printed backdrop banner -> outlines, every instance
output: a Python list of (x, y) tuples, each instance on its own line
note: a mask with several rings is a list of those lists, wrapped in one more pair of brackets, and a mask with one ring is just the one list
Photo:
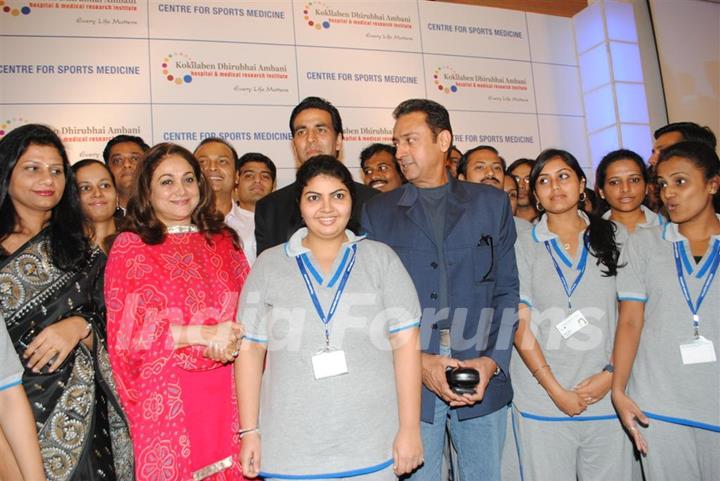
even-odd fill
[(508, 162), (520, 157), (535, 157), (543, 148), (558, 147), (570, 149), (586, 167), (591, 165), (584, 130), (585, 121), (575, 52), (568, 49), (573, 37), (571, 19), (499, 9), (414, 0), (322, 1), (277, 0), (257, 1), (186, 0), (66, 0), (54, 1), (0, 0), (0, 138), (17, 125), (34, 122), (50, 124), (66, 143), (71, 159), (100, 158), (105, 142), (117, 134), (141, 135), (149, 144), (173, 141), (192, 149), (207, 136), (219, 136), (231, 142), (239, 152), (264, 152), (279, 166), (279, 186), (292, 182), (296, 167), (288, 124), (291, 108), (310, 94), (325, 97), (338, 107), (343, 118), (345, 140), (341, 157), (359, 180), (359, 153), (371, 142), (392, 142), (392, 110), (403, 99), (421, 97), (437, 100), (450, 110), (455, 142), (462, 151), (481, 144), (495, 145)]

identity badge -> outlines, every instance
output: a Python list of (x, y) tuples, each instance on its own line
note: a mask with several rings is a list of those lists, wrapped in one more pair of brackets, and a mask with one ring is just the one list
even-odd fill
[(580, 310), (577, 310), (562, 321), (556, 325), (556, 327), (564, 339), (568, 339), (581, 329), (589, 324), (589, 323), (583, 315)]
[(346, 374), (348, 371), (345, 354), (343, 350), (322, 350), (312, 357), (313, 370), (315, 379), (318, 380), (325, 378)]
[(687, 344), (680, 345), (682, 360), (684, 365), (703, 363), (709, 363), (716, 362), (717, 360), (713, 342), (701, 336), (698, 337), (698, 338)]

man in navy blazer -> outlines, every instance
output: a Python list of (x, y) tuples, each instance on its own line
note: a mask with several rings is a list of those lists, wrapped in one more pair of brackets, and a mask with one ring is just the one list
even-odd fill
[[(500, 462), (507, 423), (507, 407), (512, 398), (509, 367), (513, 338), (517, 324), (518, 276), (514, 253), (515, 231), (509, 199), (503, 191), (489, 186), (456, 181), (445, 169), (446, 155), (452, 144), (452, 132), (448, 112), (441, 104), (425, 99), (411, 99), (400, 104), (392, 114), (396, 120), (393, 137), (400, 166), (409, 183), (367, 201), (363, 207), (362, 223), (368, 237), (389, 244), (399, 256), (414, 282), (423, 310), (421, 325), (423, 382), (421, 427), (426, 463), (411, 476), (412, 481), (439, 481), (446, 423), (458, 454), (460, 479), (476, 481), (500, 479)], [(455, 394), (446, 382), (446, 368), (471, 367), (480, 373), (480, 381), (473, 394)]]

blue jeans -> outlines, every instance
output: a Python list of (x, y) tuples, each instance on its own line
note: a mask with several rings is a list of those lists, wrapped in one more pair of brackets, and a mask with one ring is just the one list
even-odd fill
[[(441, 473), (443, 450), (447, 422), (452, 443), (457, 452), (459, 471), (459, 481), (497, 481), (501, 479), (501, 460), (506, 431), (508, 407), (504, 407), (495, 412), (475, 418), (459, 421), (456, 409), (452, 409), (440, 399), (436, 397), (433, 423), (421, 422), (421, 432), (424, 451), (424, 465), (409, 477), (408, 481), (436, 481), (443, 479)], [(440, 355), (450, 354), (441, 347)]]

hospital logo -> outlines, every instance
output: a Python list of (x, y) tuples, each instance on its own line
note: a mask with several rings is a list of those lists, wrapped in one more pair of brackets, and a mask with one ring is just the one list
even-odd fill
[(21, 117), (16, 117), (0, 122), (0, 139), (4, 137), (8, 133), (15, 128), (28, 123), (27, 120)]
[(454, 69), (448, 66), (438, 67), (433, 71), (433, 82), (436, 86), (438, 90), (447, 94), (453, 93), (457, 92), (459, 87), (453, 79), (457, 74)]
[(304, 7), (303, 11), (304, 19), (308, 26), (317, 30), (329, 29), (331, 25), (329, 19), (319, 20), (315, 17), (314, 17), (312, 12), (317, 12), (321, 9), (327, 10), (327, 5), (323, 2), (315, 1), (313, 2), (307, 2)]
[(192, 59), (188, 55), (181, 52), (175, 52), (165, 56), (161, 64), (163, 75), (167, 81), (179, 85), (191, 83), (193, 79), (192, 75), (187, 71), (183, 72), (182, 63), (192, 63)]
[(3, 13), (8, 14), (15, 17), (22, 15), (28, 15), (31, 13), (31, 9), (29, 5), (13, 6), (12, 4), (18, 2), (9, 2), (5, 0), (0, 0), (0, 10)]

